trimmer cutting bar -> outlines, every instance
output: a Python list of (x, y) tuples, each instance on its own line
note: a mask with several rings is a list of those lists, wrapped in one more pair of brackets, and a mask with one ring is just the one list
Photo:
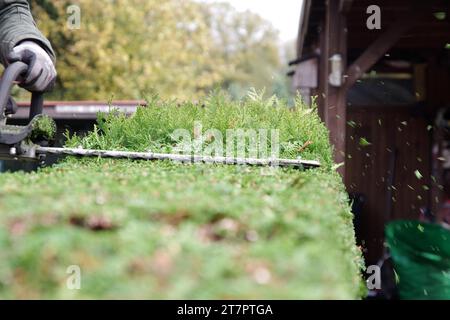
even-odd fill
[(169, 160), (178, 162), (195, 163), (209, 163), (235, 165), (239, 165), (283, 167), (311, 168), (320, 167), (320, 163), (317, 161), (290, 159), (276, 159), (272, 158), (267, 159), (247, 158), (219, 157), (197, 155), (167, 154), (148, 152), (139, 152), (117, 151), (100, 150), (76, 148), (62, 148), (44, 147), (36, 146), (35, 150), (37, 154), (45, 154), (68, 155), (82, 157), (118, 158), (138, 160)]

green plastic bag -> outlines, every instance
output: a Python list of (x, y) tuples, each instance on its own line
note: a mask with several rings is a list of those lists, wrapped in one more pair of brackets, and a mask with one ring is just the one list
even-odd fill
[(386, 239), (390, 250), (398, 280), (399, 295), (401, 299), (450, 299), (450, 231), (436, 224), (425, 223), (418, 221), (396, 221), (386, 225)]

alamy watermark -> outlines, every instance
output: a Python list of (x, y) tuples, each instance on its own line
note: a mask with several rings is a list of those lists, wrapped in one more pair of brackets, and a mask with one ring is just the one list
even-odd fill
[(380, 30), (381, 28), (381, 8), (377, 5), (369, 5), (371, 6), (367, 7), (366, 13), (370, 15), (367, 19), (366, 21), (366, 25), (369, 30)]
[(81, 270), (80, 266), (76, 265), (71, 265), (65, 270), (68, 275), (66, 282), (66, 285), (69, 290), (80, 290), (81, 288)]
[(371, 290), (380, 290), (381, 288), (381, 270), (380, 266), (376, 265), (371, 265), (367, 267), (366, 271), (365, 271), (368, 276), (366, 280), (366, 284), (368, 289)]
[(228, 129), (224, 132), (218, 129), (209, 129), (204, 132), (202, 122), (197, 121), (194, 123), (193, 134), (190, 130), (184, 129), (177, 129), (171, 134), (171, 138), (176, 142), (171, 152), (186, 155), (198, 155), (219, 158), (225, 157), (230, 161), (236, 161), (237, 164), (245, 164), (245, 159), (271, 159), (272, 168), (278, 165), (276, 161), (279, 157), (280, 153), (280, 134), (278, 129), (269, 129), (265, 128), (255, 129), (235, 128), (237, 129)]
[(66, 8), (67, 17), (67, 28), (71, 30), (79, 30), (81, 27), (81, 8), (77, 5), (71, 5)]
[[(382, 285), (381, 270), (380, 266), (376, 265), (369, 265), (365, 271), (366, 275), (368, 276), (366, 280), (366, 285), (369, 290), (380, 290)], [(66, 281), (66, 287), (70, 290), (81, 290), (81, 270), (80, 266), (76, 265), (70, 265), (66, 270), (66, 274), (68, 274)]]

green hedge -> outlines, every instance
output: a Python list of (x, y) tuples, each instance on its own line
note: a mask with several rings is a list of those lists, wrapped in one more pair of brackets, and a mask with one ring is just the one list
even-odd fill
[[(115, 112), (100, 117), (98, 127), (86, 137), (70, 137), (67, 145), (106, 149), (174, 151), (174, 130), (184, 128), (192, 131), (196, 121), (201, 121), (204, 130), (215, 128), (222, 133), (231, 128), (280, 129), (280, 157), (314, 159), (322, 162), (322, 168), (306, 171), (291, 169), (264, 170), (242, 166), (183, 164), (167, 162), (135, 162), (123, 160), (67, 159), (59, 164), (33, 173), (7, 173), (0, 176), (0, 298), (226, 298), (347, 299), (360, 298), (363, 293), (360, 271), (362, 264), (361, 255), (355, 244), (351, 213), (340, 177), (333, 170), (327, 132), (314, 110), (306, 108), (298, 100), (292, 109), (274, 98), (265, 100), (254, 93), (238, 104), (219, 94), (195, 104), (161, 101), (157, 98), (149, 99), (149, 108), (140, 108), (134, 116), (127, 118)], [(81, 290), (68, 290), (66, 283), (68, 278), (67, 269), (71, 264), (81, 267)]]

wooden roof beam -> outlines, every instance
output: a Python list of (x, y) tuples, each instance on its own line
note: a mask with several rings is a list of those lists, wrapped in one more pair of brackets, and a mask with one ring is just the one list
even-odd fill
[(345, 89), (349, 89), (362, 75), (368, 71), (413, 27), (423, 21), (431, 18), (430, 9), (426, 4), (414, 0), (410, 9), (395, 22), (388, 27), (388, 29), (371, 44), (367, 48), (348, 68), (346, 74), (346, 80), (344, 86)]
[(415, 19), (411, 17), (406, 17), (399, 20), (393, 24), (377, 39), (370, 45), (367, 48), (352, 64), (347, 70), (346, 75), (345, 87), (348, 89), (372, 67), (391, 49), (406, 32), (414, 26)]

